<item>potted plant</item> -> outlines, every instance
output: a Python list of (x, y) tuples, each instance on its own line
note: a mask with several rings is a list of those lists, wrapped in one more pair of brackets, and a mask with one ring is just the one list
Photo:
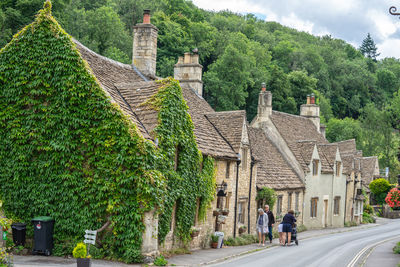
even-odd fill
[(239, 234), (240, 234), (244, 233), (247, 229), (247, 227), (243, 225), (244, 226), (240, 226), (239, 229)]
[(227, 216), (229, 213), (229, 209), (223, 209), (222, 211), (222, 215)]
[(190, 234), (192, 238), (195, 237), (197, 237), (199, 234), (200, 230), (198, 228), (192, 227), (190, 231)]
[(220, 213), (220, 209), (217, 209), (213, 211), (213, 216), (218, 216)]
[(81, 242), (77, 244), (73, 251), (73, 257), (77, 259), (77, 267), (90, 267), (91, 265), (91, 259), (90, 255), (87, 255), (87, 249), (85, 244)]
[(219, 237), (215, 235), (211, 235), (211, 247), (216, 249), (218, 246), (218, 239)]

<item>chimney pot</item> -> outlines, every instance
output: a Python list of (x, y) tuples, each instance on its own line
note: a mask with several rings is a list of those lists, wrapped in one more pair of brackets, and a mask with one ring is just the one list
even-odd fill
[(310, 95), (307, 95), (307, 100), (306, 104), (309, 105), (311, 103), (310, 99)]
[(150, 24), (150, 11), (149, 9), (145, 9), (143, 13), (143, 24)]
[(262, 90), (263, 92), (266, 91), (266, 83), (264, 82), (260, 85), (262, 86)]
[(191, 62), (191, 54), (190, 52), (186, 52), (185, 54), (184, 52), (184, 64), (190, 64)]
[(311, 100), (311, 104), (315, 104), (315, 96), (313, 92), (311, 95), (311, 99), (309, 100)]

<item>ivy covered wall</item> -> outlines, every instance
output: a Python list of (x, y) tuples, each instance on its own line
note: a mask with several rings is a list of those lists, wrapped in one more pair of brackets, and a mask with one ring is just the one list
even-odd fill
[[(155, 131), (159, 142), (159, 147), (145, 140), (139, 133), (135, 126), (105, 94), (81, 57), (70, 37), (59, 25), (51, 15), (51, 1), (46, 1), (43, 9), (37, 15), (34, 22), (23, 29), (0, 52), (0, 195), (6, 215), (15, 220), (29, 222), (34, 216), (49, 215), (55, 218), (55, 254), (70, 254), (76, 241), (83, 240), (84, 229), (98, 229), (107, 222), (112, 221), (108, 231), (100, 236), (105, 256), (130, 262), (141, 261), (140, 249), (144, 227), (142, 220), (144, 212), (156, 208), (160, 213), (160, 241), (169, 230), (168, 217), (171, 213), (171, 208), (177, 200), (177, 235), (184, 241), (189, 240), (189, 231), (196, 213), (196, 199), (200, 199), (202, 215), (213, 198), (215, 190), (213, 163), (211, 158), (203, 159), (197, 148), (193, 133), (193, 126), (178, 83), (172, 79), (163, 80), (162, 89), (146, 103), (159, 110), (159, 124)], [(177, 170), (175, 171), (175, 150), (179, 149)]]

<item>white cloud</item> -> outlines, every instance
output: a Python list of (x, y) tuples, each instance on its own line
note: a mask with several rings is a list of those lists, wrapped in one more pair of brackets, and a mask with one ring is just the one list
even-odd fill
[(387, 39), (383, 42), (378, 44), (377, 43), (378, 51), (380, 54), (379, 58), (391, 57), (400, 58), (400, 49), (397, 48), (400, 47), (400, 39), (389, 39), (391, 38)]

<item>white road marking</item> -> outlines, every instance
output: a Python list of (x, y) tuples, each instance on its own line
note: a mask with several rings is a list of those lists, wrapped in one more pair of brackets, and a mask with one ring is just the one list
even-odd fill
[(383, 240), (377, 242), (372, 244), (365, 247), (360, 251), (359, 252), (352, 260), (347, 266), (348, 267), (354, 267), (355, 265), (363, 254), (369, 249), (373, 247), (375, 247), (379, 245), (388, 241), (395, 239), (400, 237), (399, 235), (394, 237), (393, 237)]

